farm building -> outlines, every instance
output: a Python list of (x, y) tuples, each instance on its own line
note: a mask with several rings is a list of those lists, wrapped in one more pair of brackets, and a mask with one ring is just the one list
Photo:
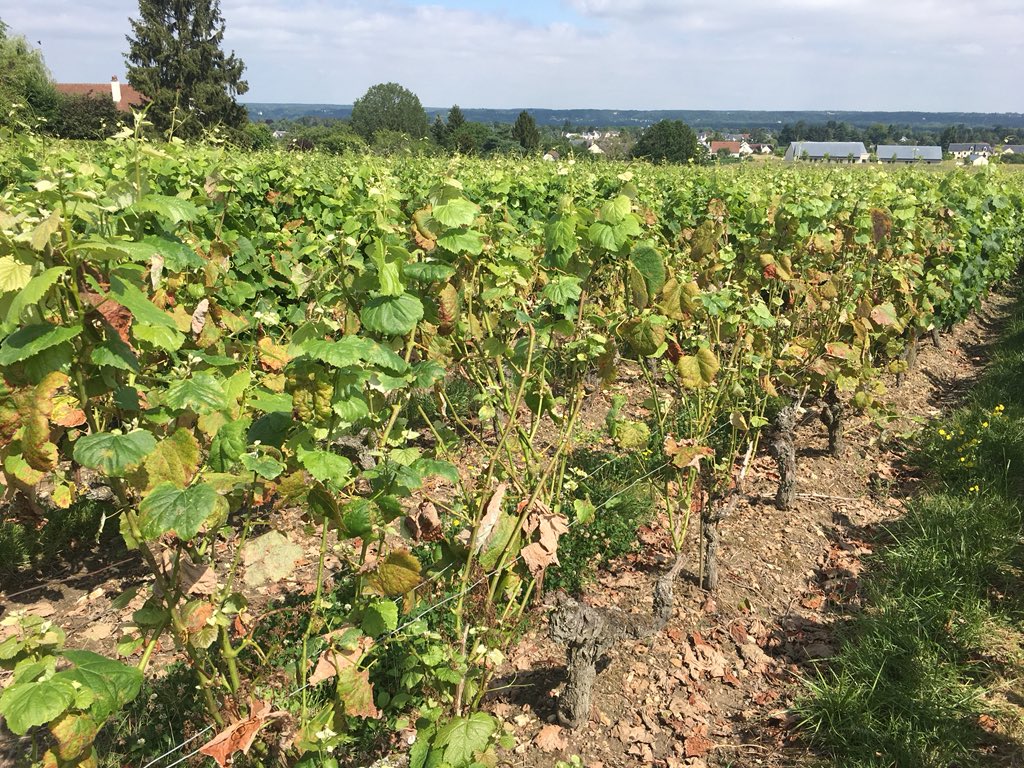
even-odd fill
[(1024, 145), (1005, 145), (1002, 151), (1002, 154), (1024, 155)]
[(880, 163), (923, 163), (936, 164), (941, 162), (943, 154), (940, 146), (890, 145), (879, 145), (876, 150), (877, 158)]
[(810, 162), (841, 163), (866, 163), (870, 156), (863, 142), (826, 142), (798, 141), (790, 144), (784, 157), (786, 161), (800, 160)]

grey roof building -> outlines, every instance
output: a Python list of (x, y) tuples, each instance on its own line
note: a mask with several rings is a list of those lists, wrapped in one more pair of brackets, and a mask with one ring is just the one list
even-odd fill
[(966, 156), (972, 154), (983, 154), (981, 153), (991, 154), (993, 150), (990, 144), (981, 142), (976, 143), (951, 143), (948, 148), (949, 153), (959, 156)]
[(1007, 145), (1002, 149), (1003, 154), (1024, 154), (1024, 145)]
[(784, 157), (785, 161), (804, 160), (814, 162), (849, 163), (864, 163), (869, 158), (869, 154), (863, 142), (825, 142), (799, 141), (791, 143)]
[(942, 150), (940, 146), (890, 145), (879, 145), (876, 150), (876, 156), (880, 162), (913, 163), (917, 162), (938, 163), (942, 161)]

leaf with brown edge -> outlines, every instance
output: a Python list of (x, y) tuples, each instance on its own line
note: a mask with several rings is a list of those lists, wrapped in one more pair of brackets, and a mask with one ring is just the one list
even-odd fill
[(387, 555), (384, 559), (378, 562), (375, 569), (367, 576), (366, 585), (368, 593), (389, 597), (396, 597), (406, 594), (416, 587), (421, 581), (421, 567), (418, 559), (407, 550), (396, 550)]
[(56, 445), (50, 441), (50, 427), (45, 415), (38, 410), (34, 409), (23, 418), (23, 428), (21, 445), (24, 458), (27, 464), (33, 469), (43, 472), (51, 472), (56, 468), (58, 458)]
[(83, 426), (87, 420), (86, 414), (78, 405), (77, 399), (71, 396), (59, 396), (54, 399), (50, 419), (52, 424), (66, 428), (71, 428)]
[(144, 491), (149, 491), (162, 482), (169, 482), (180, 488), (186, 487), (195, 475), (200, 463), (200, 447), (198, 441), (190, 431), (182, 428), (158, 443), (156, 447), (144, 461), (143, 466), (146, 475)]
[(714, 450), (707, 446), (700, 446), (694, 440), (686, 439), (677, 442), (672, 436), (667, 436), (664, 442), (664, 452), (672, 461), (673, 465), (678, 468), (699, 468), (701, 460), (713, 458)]
[(261, 367), (266, 371), (279, 372), (283, 370), (290, 359), (287, 350), (286, 346), (277, 344), (268, 337), (262, 337), (258, 342), (258, 350)]
[(252, 703), (249, 716), (230, 725), (201, 747), (199, 752), (214, 759), (221, 768), (226, 768), (230, 763), (230, 757), (237, 752), (248, 753), (260, 729), (272, 719), (288, 715), (283, 711), (272, 711), (270, 702), (261, 702), (257, 700)]
[(55, 747), (44, 755), (43, 762), (44, 768), (70, 765), (75, 766), (88, 766), (90, 759), (94, 760), (94, 742), (102, 724), (86, 714), (76, 713), (69, 713), (47, 726), (57, 743)]
[(380, 713), (373, 701), (373, 688), (370, 682), (368, 670), (358, 668), (354, 666), (348, 666), (338, 670), (336, 692), (337, 698), (343, 705), (345, 714), (355, 717), (370, 718), (378, 718)]

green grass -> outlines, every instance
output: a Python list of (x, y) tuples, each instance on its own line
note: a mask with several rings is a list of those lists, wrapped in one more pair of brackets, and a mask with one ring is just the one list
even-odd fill
[(649, 480), (643, 479), (648, 470), (645, 452), (611, 454), (582, 448), (573, 454), (571, 464), (583, 473), (578, 494), (589, 498), (598, 509), (594, 518), (588, 525), (574, 524), (560, 540), (558, 550), (559, 564), (549, 569), (545, 577), (545, 589), (564, 589), (572, 593), (579, 593), (585, 585), (594, 579), (598, 570), (612, 560), (636, 550), (638, 546), (637, 529), (652, 518), (654, 500)]
[[(94, 548), (101, 534), (104, 511), (111, 512), (111, 508), (99, 502), (82, 498), (67, 509), (54, 508), (48, 511), (45, 521), (39, 527), (25, 521), (12, 519), (0, 521), (0, 589), (12, 585), (25, 570), (38, 566), (50, 573), (65, 563), (72, 562)], [(116, 530), (116, 519), (106, 525), (114, 546), (124, 549)]]
[(822, 755), (835, 766), (919, 768), (992, 764), (977, 718), (986, 713), (986, 687), (1003, 673), (993, 641), (1007, 630), (1021, 638), (1023, 610), (1016, 579), (1023, 562), (1021, 503), (1024, 473), (1024, 387), (1024, 309), (1018, 306), (985, 374), (964, 405), (925, 431), (913, 457), (926, 472), (928, 490), (911, 504), (906, 517), (887, 531), (891, 542), (872, 560), (863, 585), (866, 609), (846, 626), (840, 652), (820, 668), (795, 707), (805, 734)]

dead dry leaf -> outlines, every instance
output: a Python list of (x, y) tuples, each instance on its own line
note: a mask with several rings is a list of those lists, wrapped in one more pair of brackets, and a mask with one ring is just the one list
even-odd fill
[(508, 487), (508, 483), (504, 482), (498, 485), (490, 499), (478, 527), (474, 550), (478, 552), (485, 547), (494, 533), (498, 521), (502, 512), (502, 503)]
[(406, 527), (415, 542), (428, 542), (440, 540), (443, 536), (440, 519), (435, 505), (429, 501), (424, 501), (419, 506), (416, 511), (409, 514), (405, 520)]
[(272, 711), (270, 702), (254, 701), (248, 717), (230, 725), (201, 747), (199, 752), (214, 759), (221, 768), (226, 768), (230, 763), (231, 755), (238, 751), (246, 755), (259, 731), (269, 720), (286, 715), (284, 711)]
[(191, 331), (195, 336), (199, 336), (202, 332), (206, 324), (210, 303), (208, 299), (204, 298), (198, 304), (191, 317)]
[(567, 749), (568, 745), (567, 741), (560, 726), (551, 724), (542, 727), (535, 739), (536, 745), (544, 752), (548, 753)]

